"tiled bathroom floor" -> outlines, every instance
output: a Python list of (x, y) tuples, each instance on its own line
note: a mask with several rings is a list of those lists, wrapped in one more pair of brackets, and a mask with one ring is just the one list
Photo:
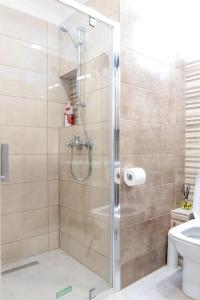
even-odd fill
[(71, 285), (74, 292), (59, 298), (63, 300), (88, 300), (89, 296), (89, 290), (95, 287), (99, 293), (108, 289), (108, 284), (97, 275), (60, 250), (55, 250), (39, 255), (33, 257), (14, 264), (10, 264), (6, 266), (6, 270), (32, 261), (38, 261), (39, 264), (7, 274), (2, 276), (2, 288), (0, 292), (0, 300), (56, 300), (56, 292)]
[[(42, 254), (21, 262), (23, 264), (35, 260), (39, 261), (39, 264), (28, 268), (5, 275), (2, 278), (2, 283), (0, 287), (0, 300), (48, 300), (52, 300), (56, 299), (55, 295), (57, 291), (68, 286), (73, 285), (74, 289), (73, 293), (59, 299), (66, 300), (88, 300), (88, 292), (90, 288), (95, 287), (97, 288), (98, 293), (108, 289), (108, 285), (98, 276), (86, 268), (70, 257), (65, 254), (60, 250), (56, 250)], [(183, 294), (181, 287), (181, 270), (174, 272), (170, 272), (166, 267), (164, 267), (131, 285), (115, 295), (100, 296), (95, 299), (100, 300), (182, 300), (190, 300), (192, 299)], [(12, 265), (8, 265), (7, 267), (12, 267)]]
[(181, 269), (176, 272), (172, 272), (168, 271), (167, 267), (164, 267), (144, 278), (131, 285), (117, 294), (105, 297), (99, 297), (98, 300), (170, 300), (190, 300), (192, 299), (183, 294), (181, 287)]

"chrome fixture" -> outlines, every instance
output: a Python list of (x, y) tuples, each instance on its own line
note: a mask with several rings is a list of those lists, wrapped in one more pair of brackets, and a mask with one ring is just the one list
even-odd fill
[(0, 181), (5, 182), (9, 180), (9, 145), (7, 144), (0, 144), (0, 155), (1, 159), (0, 164)]
[(82, 150), (83, 146), (84, 147), (87, 149), (92, 149), (93, 143), (91, 140), (85, 141), (87, 142), (82, 142), (80, 136), (76, 136), (76, 134), (72, 140), (70, 140), (72, 141), (66, 144), (68, 146), (66, 147), (76, 148), (78, 150)]
[[(89, 137), (88, 134), (86, 127), (83, 113), (83, 109), (87, 106), (82, 102), (81, 93), (81, 84), (80, 80), (81, 76), (81, 47), (84, 43), (85, 39), (85, 29), (79, 26), (76, 28), (77, 32), (77, 38), (73, 37), (71, 29), (67, 25), (63, 23), (60, 27), (60, 28), (63, 32), (68, 33), (71, 40), (74, 46), (77, 50), (77, 60), (76, 85), (77, 99), (76, 108), (78, 111), (78, 115), (80, 119), (80, 123), (82, 126), (85, 140), (81, 142), (81, 138), (78, 136), (74, 136), (74, 138), (70, 141), (72, 142), (67, 143), (66, 146), (71, 148), (70, 167), (70, 171), (71, 175), (75, 180), (80, 181), (84, 181), (88, 179), (92, 171), (92, 161), (91, 152), (93, 144), (93, 143)], [(74, 172), (73, 168), (74, 148), (78, 150), (82, 150), (84, 146), (85, 149), (86, 147), (88, 158), (88, 171), (85, 177), (77, 177)]]
[[(82, 35), (80, 39), (78, 35), (76, 39), (73, 35), (72, 28), (71, 28), (66, 24), (64, 23), (60, 25), (60, 30), (65, 33), (69, 33), (68, 34), (75, 48), (78, 48), (78, 46), (83, 44), (84, 43), (84, 39), (82, 39)], [(83, 34), (84, 30), (85, 32), (84, 28), (79, 27), (75, 29), (80, 30), (81, 30)]]

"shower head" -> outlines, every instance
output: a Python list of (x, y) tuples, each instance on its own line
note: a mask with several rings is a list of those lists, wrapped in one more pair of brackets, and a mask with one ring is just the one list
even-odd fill
[[(72, 31), (66, 23), (64, 23), (60, 25), (60, 30), (65, 33), (69, 33), (68, 34), (75, 48), (79, 47), (78, 46), (83, 44), (83, 40), (82, 39), (80, 36), (79, 34), (78, 36), (78, 33), (76, 38), (73, 37)], [(81, 33), (86, 32), (80, 27), (78, 27), (75, 29)]]
[(67, 25), (63, 24), (60, 25), (60, 30), (66, 33), (67, 31), (68, 33), (68, 29)]

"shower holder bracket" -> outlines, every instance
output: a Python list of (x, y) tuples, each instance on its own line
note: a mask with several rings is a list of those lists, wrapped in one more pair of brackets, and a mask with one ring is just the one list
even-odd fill
[(91, 290), (90, 288), (89, 295), (89, 300), (91, 300), (95, 298), (96, 298), (97, 294), (96, 293), (96, 288), (92, 288)]

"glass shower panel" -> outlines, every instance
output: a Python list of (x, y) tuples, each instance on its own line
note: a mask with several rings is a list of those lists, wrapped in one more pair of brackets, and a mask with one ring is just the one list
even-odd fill
[(61, 298), (67, 300), (88, 300), (112, 287), (112, 259), (111, 168), (111, 144), (112, 74), (112, 30), (110, 26), (57, 1), (51, 1), (48, 12), (39, 2), (32, 2), (30, 7), (19, 2), (13, 7), (0, 6), (0, 143), (9, 144), (9, 179), (0, 184), (1, 216), (1, 258), (2, 284), (7, 287), (5, 300), (13, 298), (24, 300), (53, 300)]
[[(111, 146), (110, 142), (111, 134), (111, 72), (112, 30), (103, 23), (77, 12), (67, 17), (63, 11), (63, 19), (61, 24), (60, 39), (61, 76), (69, 81), (69, 101), (75, 114), (75, 124), (60, 130), (61, 155), (60, 160), (61, 180), (60, 184), (61, 190), (61, 247), (68, 253), (104, 280), (107, 285), (111, 285), (111, 215), (110, 210), (111, 188), (110, 176)], [(68, 217), (69, 226), (64, 230), (62, 225)]]

